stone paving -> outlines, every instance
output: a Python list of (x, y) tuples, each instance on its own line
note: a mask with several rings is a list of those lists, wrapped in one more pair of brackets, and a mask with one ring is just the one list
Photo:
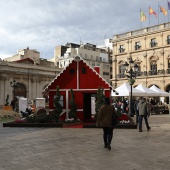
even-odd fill
[(0, 170), (114, 170), (170, 170), (170, 115), (152, 115), (149, 119), (150, 125), (152, 129), (148, 133), (144, 123), (143, 128), (143, 132), (140, 132), (136, 129), (115, 129), (111, 152), (103, 148), (102, 129), (98, 128), (21, 128), (12, 128), (0, 126)]

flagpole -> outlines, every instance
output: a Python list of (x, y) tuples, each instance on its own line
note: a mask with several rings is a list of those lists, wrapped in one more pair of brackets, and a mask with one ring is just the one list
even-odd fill
[(149, 7), (149, 28), (150, 26), (150, 5)]
[(169, 11), (168, 0), (167, 1), (167, 8), (168, 20), (168, 24), (169, 22)]
[(140, 26), (142, 30), (142, 26), (141, 17), (141, 7), (140, 10)]
[(158, 26), (159, 24), (159, 1), (158, 3)]

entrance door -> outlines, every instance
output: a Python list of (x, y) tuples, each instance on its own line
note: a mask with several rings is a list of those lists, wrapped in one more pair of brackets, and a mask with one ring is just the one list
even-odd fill
[(92, 119), (92, 104), (91, 106), (92, 101), (91, 103), (92, 97), (96, 96), (96, 94), (92, 93), (84, 93), (83, 98), (83, 102), (84, 108), (83, 106), (84, 117), (84, 121), (87, 121)]
[(25, 97), (26, 99), (26, 89), (25, 85), (21, 83), (17, 83), (17, 84), (14, 88), (13, 94), (14, 92), (14, 99), (15, 97), (16, 96)]
[[(170, 90), (170, 85), (168, 85), (167, 89), (166, 87), (166, 92), (168, 92), (169, 94)], [(169, 104), (170, 100), (169, 102), (169, 97), (166, 97), (166, 103)]]

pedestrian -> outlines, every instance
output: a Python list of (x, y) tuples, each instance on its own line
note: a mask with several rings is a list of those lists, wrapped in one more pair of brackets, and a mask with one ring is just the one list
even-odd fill
[(139, 97), (138, 99), (134, 101), (134, 109), (136, 117), (136, 123), (138, 126), (139, 120), (139, 108), (138, 110)]
[(146, 101), (146, 98), (145, 100), (142, 96), (139, 101), (138, 107), (139, 109), (139, 132), (140, 132), (144, 131), (142, 129), (142, 124), (143, 118), (144, 118), (147, 129), (148, 131), (152, 128), (149, 126), (148, 119), (149, 114), (148, 111), (148, 105)]
[(12, 100), (10, 106), (11, 104), (12, 108), (13, 112), (15, 109), (15, 100), (14, 99)]
[(11, 104), (10, 104), (12, 107), (13, 111), (16, 111), (16, 104), (17, 98), (15, 97), (11, 102)]
[(100, 110), (98, 114), (96, 125), (97, 126), (101, 125), (103, 129), (103, 136), (104, 144), (104, 148), (108, 148), (108, 150), (111, 150), (111, 144), (113, 136), (113, 131), (114, 127), (112, 123), (112, 114), (115, 114), (116, 116), (116, 112), (114, 106), (112, 106), (110, 102), (110, 98), (106, 97), (105, 100), (105, 104), (100, 107)]

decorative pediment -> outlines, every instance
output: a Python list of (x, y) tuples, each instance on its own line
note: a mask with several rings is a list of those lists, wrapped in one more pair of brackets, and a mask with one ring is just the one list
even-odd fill
[(124, 65), (125, 63), (125, 61), (121, 60), (118, 62), (118, 65)]
[(158, 56), (154, 56), (156, 55), (152, 56), (148, 59), (151, 61), (155, 61), (159, 60)]
[(142, 61), (138, 58), (137, 57), (134, 61), (134, 63), (140, 64)]

